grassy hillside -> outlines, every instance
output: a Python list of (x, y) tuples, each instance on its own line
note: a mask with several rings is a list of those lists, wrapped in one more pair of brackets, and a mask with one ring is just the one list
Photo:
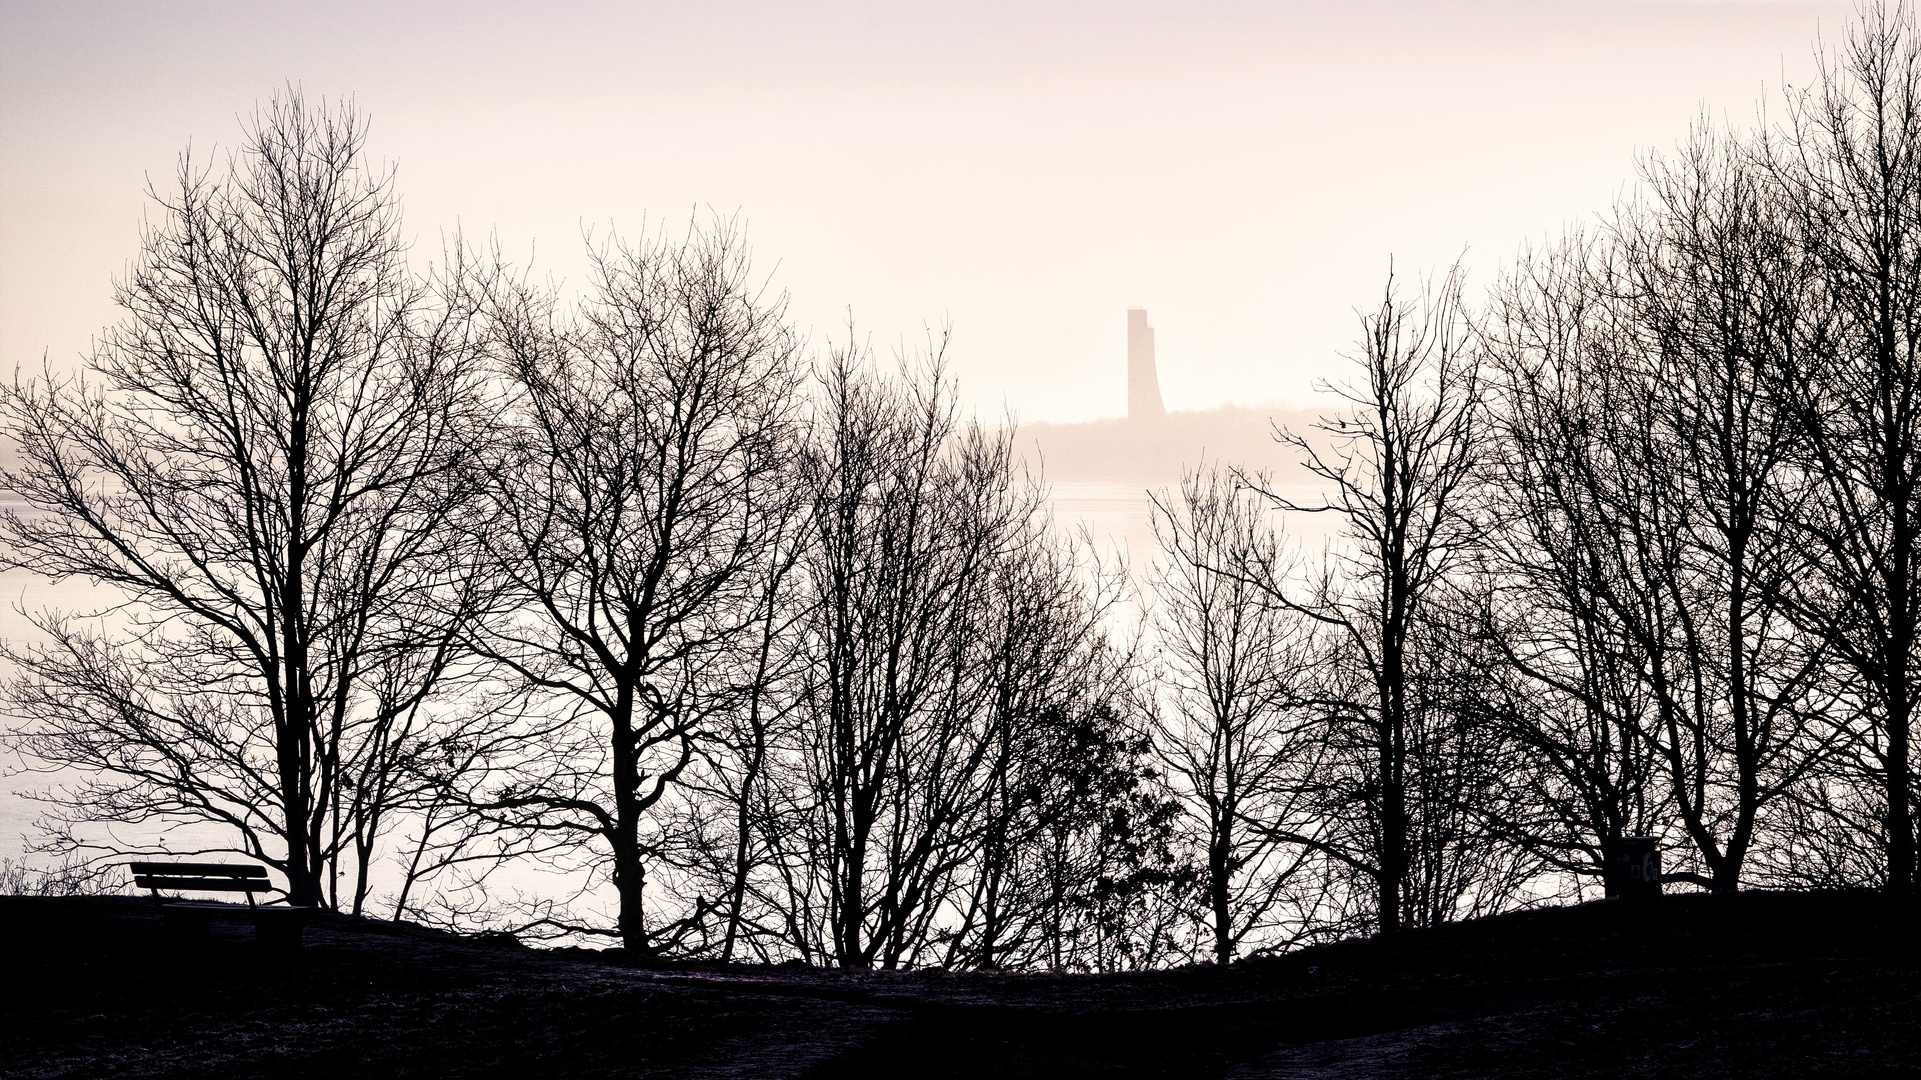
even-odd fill
[(168, 950), (151, 904), (131, 898), (2, 899), (15, 1001), (0, 1020), (0, 1072), (9, 1077), (307, 1076), (726, 1077), (1853, 1077), (1921, 1075), (1921, 971), (1912, 912), (1873, 895), (1674, 896), (1640, 908), (1615, 902), (1519, 913), (1388, 940), (1352, 941), (1230, 967), (1108, 976), (840, 972), (805, 968), (633, 963), (618, 952), (536, 951), (457, 939), (417, 928), (326, 915), (309, 928), (305, 946), (286, 962), (255, 954), (244, 920), (216, 921), (214, 941), (186, 956)]

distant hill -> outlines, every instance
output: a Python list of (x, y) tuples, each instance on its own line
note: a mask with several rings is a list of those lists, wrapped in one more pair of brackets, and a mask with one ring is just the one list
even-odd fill
[(1313, 424), (1320, 413), (1281, 407), (1246, 407), (1229, 405), (1210, 410), (1173, 412), (1156, 419), (1106, 419), (1077, 424), (1025, 423), (1017, 431), (1018, 449), (1052, 481), (1115, 481), (1157, 486), (1177, 483), (1183, 472), (1205, 461), (1271, 472), (1278, 483), (1305, 483), (1314, 479), (1299, 463), (1297, 453), (1274, 439), (1277, 425), (1314, 438)]

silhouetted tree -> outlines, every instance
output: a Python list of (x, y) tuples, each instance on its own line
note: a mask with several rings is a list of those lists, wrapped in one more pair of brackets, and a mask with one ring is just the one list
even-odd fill
[(1117, 802), (1145, 806), (1139, 747), (1120, 737), (1114, 718), (1129, 692), (1125, 660), (1110, 648), (1101, 627), (1120, 579), (1050, 532), (1038, 485), (1014, 472), (1011, 435), (961, 421), (940, 344), (920, 365), (887, 379), (856, 344), (836, 351), (821, 371), (821, 397), (802, 463), (808, 527), (798, 572), (800, 720), (771, 768), (764, 819), (766, 923), (783, 926), (789, 949), (851, 967), (916, 965), (993, 966), (1037, 961), (1059, 944), (1037, 939), (1045, 927), (1070, 924), (1093, 876), (1119, 874), (1128, 838), (1096, 823)]
[[(1687, 689), (1660, 684), (1664, 720), (1657, 743), (1675, 782), (1676, 807), (1716, 892), (1737, 889), (1762, 814), (1813, 762), (1805, 736), (1810, 716), (1830, 710), (1811, 685), (1823, 674), (1824, 652), (1798, 633), (1781, 605), (1784, 588), (1807, 570), (1803, 551), (1783, 529), (1804, 515), (1805, 499), (1790, 467), (1795, 429), (1771, 389), (1778, 376), (1810, 361), (1801, 347), (1810, 307), (1801, 259), (1784, 233), (1782, 203), (1736, 142), (1704, 132), (1679, 158), (1650, 167), (1648, 209), (1620, 225), (1641, 361), (1626, 366), (1646, 380), (1635, 415), (1645, 427), (1640, 452), (1652, 490), (1679, 507), (1680, 580), (1665, 587), (1679, 597), (1674, 640), (1685, 660), (1661, 671), (1686, 672)], [(1713, 828), (1700, 776), (1728, 775), (1722, 827)], [(1697, 760), (1704, 747), (1723, 764)]]
[[(1805, 574), (1785, 581), (1793, 612), (1859, 678), (1860, 708), (1831, 713), (1859, 759), (1858, 777), (1879, 787), (1878, 797), (1831, 822), (1879, 833), (1884, 887), (1901, 896), (1916, 890), (1914, 723), (1921, 692), (1921, 357), (1921, 38), (1911, 6), (1866, 7), (1837, 59), (1825, 59), (1817, 86), (1790, 98), (1790, 124), (1763, 144), (1764, 159), (1781, 190), (1782, 210), (1814, 278), (1809, 297), (1826, 309), (1811, 330), (1807, 360), (1779, 371), (1781, 397), (1795, 424), (1795, 462), (1808, 478), (1807, 498), (1789, 523), (1794, 543), (1811, 553)], [(1847, 808), (1845, 796), (1828, 807)]]
[(676, 243), (661, 235), (631, 246), (614, 241), (595, 255), (595, 289), (576, 316), (560, 315), (553, 298), (523, 287), (504, 288), (496, 299), (494, 347), (519, 406), (490, 470), (491, 513), (480, 538), (503, 595), (477, 646), (518, 678), (531, 704), (564, 721), (523, 756), (510, 782), (474, 796), (479, 811), (534, 833), (570, 838), (606, 861), (619, 901), (617, 933), (626, 948), (647, 953), (673, 947), (679, 935), (705, 925), (705, 910), (649, 927), (644, 902), (655, 838), (647, 818), (694, 758), (699, 738), (738, 700), (740, 688), (710, 680), (709, 671), (764, 621), (761, 562), (784, 533), (790, 501), (798, 343), (783, 323), (781, 302), (760, 295), (738, 233), (725, 223)]
[(809, 799), (806, 861), (824, 893), (824, 953), (845, 967), (910, 964), (932, 940), (935, 921), (977, 839), (994, 751), (993, 574), (1037, 509), (1035, 496), (1015, 486), (1007, 440), (960, 420), (937, 350), (925, 375), (891, 384), (869, 373), (858, 350), (838, 350), (822, 376), (824, 398), (804, 462), (813, 525), (805, 566), (811, 603), (806, 635), (810, 674), (802, 753)]
[[(995, 564), (979, 616), (985, 629), (980, 656), (991, 686), (985, 733), (989, 740), (975, 849), (956, 877), (955, 920), (938, 930), (947, 943), (944, 965), (997, 968), (1045, 959), (1058, 968), (1072, 942), (1044, 943), (1038, 935), (1067, 927), (1103, 875), (1144, 885), (1160, 852), (1152, 850), (1155, 786), (1140, 743), (1120, 722), (1132, 690), (1132, 657), (1111, 647), (1103, 625), (1125, 585), (1121, 567), (1094, 562), (1084, 546), (1053, 534), (1051, 520), (1036, 513), (1015, 527)], [(1110, 817), (1118, 805), (1142, 817), (1118, 829)]]
[(770, 903), (767, 890), (779, 887), (772, 873), (779, 844), (770, 840), (789, 827), (784, 811), (789, 793), (781, 789), (780, 765), (794, 744), (804, 686), (800, 626), (807, 612), (797, 569), (808, 535), (803, 494), (796, 483), (777, 495), (795, 501), (778, 511), (780, 526), (767, 539), (754, 570), (755, 615), (705, 667), (709, 685), (729, 692), (694, 745), (695, 757), (679, 783), (680, 798), (656, 810), (670, 817), (657, 857), (674, 865), (679, 879), (672, 885), (682, 902), (700, 908), (706, 896), (720, 898), (711, 915), (714, 922), (689, 949), (714, 949), (723, 961), (749, 950), (763, 960), (783, 958), (786, 938), (777, 903)]
[(1325, 502), (1301, 503), (1254, 482), (1278, 510), (1339, 515), (1348, 539), (1334, 567), (1313, 581), (1290, 580), (1275, 567), (1253, 571), (1275, 601), (1331, 630), (1333, 658), (1317, 696), (1330, 724), (1325, 737), (1345, 768), (1322, 768), (1319, 783), (1325, 821), (1316, 834), (1286, 832), (1283, 838), (1312, 847), (1365, 878), (1374, 894), (1377, 926), (1384, 934), (1406, 927), (1413, 912), (1405, 906), (1413, 863), (1412, 841), (1423, 807), (1411, 805), (1414, 726), (1443, 719), (1419, 680), (1434, 658), (1421, 654), (1437, 637), (1423, 632), (1476, 536), (1466, 497), (1481, 434), (1481, 385), (1460, 300), (1459, 272), (1453, 271), (1416, 306), (1397, 297), (1391, 279), (1380, 309), (1362, 319), (1361, 385), (1342, 391), (1352, 408), (1316, 426), (1332, 445), (1323, 450), (1298, 433), (1281, 433), (1310, 471), (1332, 489)]
[[(1602, 247), (1568, 246), (1505, 303), (1502, 355), (1506, 490), (1515, 503), (1499, 515), (1514, 529), (1508, 569), (1550, 588), (1562, 613), (1532, 627), (1534, 642), (1513, 641), (1508, 656), (1552, 693), (1581, 692), (1593, 717), (1610, 728), (1632, 711), (1635, 733), (1662, 763), (1671, 806), (1704, 873), (1670, 869), (1719, 892), (1736, 889), (1765, 811), (1810, 767), (1809, 718), (1830, 703), (1817, 692), (1824, 654), (1796, 630), (1782, 604), (1783, 591), (1806, 563), (1783, 529), (1802, 502), (1789, 463), (1794, 430), (1770, 388), (1777, 375), (1799, 363), (1806, 304), (1797, 258), (1781, 229), (1780, 205), (1737, 143), (1704, 132), (1677, 159), (1649, 164), (1646, 205), (1619, 215)], [(1614, 793), (1604, 802), (1610, 831), (1630, 804)], [(1609, 771), (1583, 752), (1586, 777), (1605, 787)], [(1634, 760), (1623, 744), (1610, 752), (1622, 767)], [(1540, 295), (1542, 286), (1574, 290), (1576, 295)], [(1549, 644), (1539, 632), (1551, 626), (1562, 636)]]
[(1575, 235), (1559, 248), (1528, 257), (1495, 296), (1484, 328), (1491, 400), (1479, 566), (1485, 599), (1479, 620), (1500, 657), (1509, 732), (1522, 748), (1529, 765), (1515, 772), (1494, 807), (1502, 833), (1563, 872), (1602, 879), (1607, 896), (1625, 888), (1622, 836), (1648, 834), (1664, 823), (1671, 804), (1648, 732), (1655, 709), (1634, 651), (1606, 598), (1619, 574), (1618, 546), (1621, 542), (1595, 489), (1594, 472), (1608, 467), (1597, 442), (1615, 419), (1601, 387), (1612, 369), (1596, 358), (1613, 356), (1623, 314), (1614, 292), (1596, 285), (1608, 275), (1590, 266), (1596, 242)]
[(243, 148), (218, 171), (182, 156), (177, 191), (161, 194), (131, 273), (115, 290), (124, 318), (98, 343), (83, 379), (17, 382), (0, 396), (6, 434), (19, 446), (21, 464), (3, 479), (34, 511), (5, 517), (0, 565), (109, 586), (119, 599), (97, 624), (47, 613), (36, 620), (47, 642), (6, 651), (21, 673), (9, 689), (28, 751), (50, 766), (79, 770), (56, 815), (71, 824), (89, 821), (224, 826), (232, 847), (284, 872), (292, 902), (340, 904), (339, 875), (352, 874), (348, 905), (357, 910), (368, 893), (368, 866), (398, 804), (418, 793), (404, 765), (447, 733), (436, 691), (463, 662), (458, 643), (482, 594), (458, 523), (468, 504), (474, 434), (482, 418), (465, 277), (458, 262), (434, 283), (408, 273), (391, 175), (365, 161), (365, 122), (349, 108), (312, 107), (293, 90), (254, 113)]
[(1184, 477), (1177, 500), (1164, 492), (1153, 495), (1153, 528), (1162, 553), (1155, 575), (1156, 626), (1165, 668), (1163, 714), (1152, 739), (1196, 832), (1204, 904), (1216, 963), (1227, 964), (1250, 936), (1271, 948), (1299, 932), (1314, 904), (1312, 847), (1283, 841), (1285, 831), (1312, 832), (1309, 803), (1299, 775), (1321, 755), (1301, 703), (1314, 657), (1311, 624), (1246, 572), (1256, 566), (1269, 575), (1285, 571), (1284, 556), (1267, 504), (1218, 467)]
[(971, 966), (1042, 967), (1052, 970), (1115, 971), (1157, 966), (1193, 955), (1190, 915), (1197, 877), (1178, 832), (1180, 809), (1152, 760), (1151, 744), (1106, 698), (1128, 682), (1126, 671), (1112, 670), (1090, 707), (1036, 717), (1025, 742), (1034, 749), (1017, 760), (1018, 788), (1028, 794), (1010, 843), (1001, 842), (991, 859), (1009, 868), (996, 876), (1004, 883), (1002, 930), (990, 959), (972, 950), (960, 954)]

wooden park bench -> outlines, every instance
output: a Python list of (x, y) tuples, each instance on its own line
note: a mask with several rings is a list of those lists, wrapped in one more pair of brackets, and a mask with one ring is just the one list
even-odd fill
[[(254, 918), (256, 943), (265, 948), (288, 949), (299, 947), (304, 920), (312, 908), (303, 906), (257, 904), (255, 894), (275, 891), (264, 867), (248, 864), (137, 861), (128, 863), (137, 888), (148, 888), (162, 912), (165, 930), (170, 939), (184, 943), (206, 940), (211, 919), (214, 915), (248, 913)], [(247, 908), (229, 903), (200, 902), (161, 897), (161, 890), (176, 892), (245, 892)]]

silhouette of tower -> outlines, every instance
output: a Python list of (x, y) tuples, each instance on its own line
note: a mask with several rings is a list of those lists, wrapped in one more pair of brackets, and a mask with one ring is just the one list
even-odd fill
[(1154, 332), (1147, 322), (1147, 314), (1144, 308), (1129, 308), (1128, 314), (1128, 417), (1135, 420), (1164, 417), (1165, 411), (1158, 381), (1154, 345)]

